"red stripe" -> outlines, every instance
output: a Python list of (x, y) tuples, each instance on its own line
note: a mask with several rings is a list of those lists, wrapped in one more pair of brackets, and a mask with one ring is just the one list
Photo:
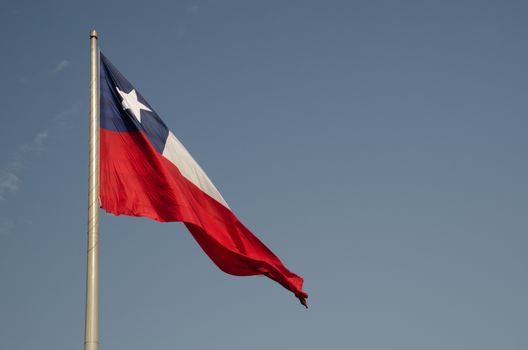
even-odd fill
[(116, 215), (143, 216), (159, 221), (183, 221), (195, 239), (206, 253), (220, 269), (229, 274), (242, 276), (255, 275), (266, 275), (294, 293), (305, 307), (308, 295), (302, 291), (303, 279), (287, 269), (275, 254), (270, 250), (240, 222), (230, 210), (205, 193), (191, 182), (182, 176), (178, 168), (154, 149), (142, 132), (115, 132), (101, 129), (100, 159), (100, 196), (103, 210)]

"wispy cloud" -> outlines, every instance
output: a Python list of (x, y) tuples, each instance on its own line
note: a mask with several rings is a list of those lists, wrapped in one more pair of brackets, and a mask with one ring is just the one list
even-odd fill
[(193, 0), (186, 8), (186, 10), (183, 17), (178, 25), (176, 34), (177, 38), (183, 38), (187, 31), (187, 22), (189, 21), (189, 17), (190, 17), (197, 14), (201, 11), (206, 4), (206, 2), (202, 0)]
[(13, 220), (5, 217), (0, 217), (0, 235), (4, 235), (9, 234), (11, 233), (15, 225)]
[(197, 13), (200, 9), (200, 5), (197, 3), (196, 3), (191, 6), (187, 8), (187, 12), (192, 13)]
[(69, 67), (71, 63), (67, 59), (63, 59), (58, 62), (51, 68), (35, 72), (31, 72), (25, 75), (18, 78), (18, 82), (22, 84), (26, 84), (30, 82), (30, 81), (39, 80), (43, 78), (50, 77), (58, 74), (63, 71)]
[(19, 186), (20, 180), (17, 175), (13, 172), (4, 170), (0, 170), (0, 200), (4, 199), (4, 194), (8, 192), (14, 192), (18, 190)]
[(41, 152), (45, 150), (45, 141), (48, 137), (49, 133), (49, 129), (44, 129), (39, 131), (38, 131), (33, 138), (31, 142), (23, 144), (20, 147), (20, 151), (25, 153), (30, 152)]
[(81, 101), (77, 100), (69, 107), (53, 115), (52, 120), (53, 123), (61, 122), (79, 111), (81, 107)]
[(66, 69), (70, 64), (69, 60), (63, 59), (55, 65), (55, 66), (51, 71), (51, 73), (55, 74), (60, 72)]
[(46, 142), (49, 137), (51, 129), (55, 127), (80, 109), (80, 102), (78, 101), (66, 109), (56, 114), (52, 117), (48, 126), (36, 132), (30, 141), (20, 144), (12, 156), (12, 160), (0, 167), (0, 200), (4, 199), (6, 194), (18, 191), (21, 185), (20, 174), (28, 160), (30, 156), (46, 151)]
[(19, 189), (21, 181), (19, 174), (26, 162), (29, 155), (36, 153), (42, 152), (46, 149), (45, 141), (48, 137), (49, 133), (49, 129), (47, 128), (37, 132), (31, 141), (26, 143), (20, 144), (17, 149), (13, 154), (11, 162), (3, 165), (0, 169), (0, 200), (3, 200), (6, 194), (11, 192), (15, 192)]

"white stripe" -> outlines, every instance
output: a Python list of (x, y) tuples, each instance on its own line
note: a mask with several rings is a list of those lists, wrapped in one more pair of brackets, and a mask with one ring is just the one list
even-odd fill
[(177, 167), (183, 176), (211, 197), (229, 209), (229, 207), (217, 189), (205, 173), (182, 144), (170, 130), (162, 155)]

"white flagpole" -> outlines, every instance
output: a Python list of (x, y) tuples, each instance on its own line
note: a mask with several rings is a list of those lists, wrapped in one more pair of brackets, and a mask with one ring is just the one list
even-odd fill
[(99, 263), (99, 161), (99, 78), (98, 65), (99, 57), (97, 47), (98, 33), (93, 29), (90, 34), (90, 55), (91, 57), (90, 68), (91, 75), (90, 80), (90, 139), (89, 162), (89, 182), (88, 205), (88, 228), (86, 288), (85, 331), (84, 346), (84, 350), (98, 350), (99, 344), (98, 320), (99, 304)]

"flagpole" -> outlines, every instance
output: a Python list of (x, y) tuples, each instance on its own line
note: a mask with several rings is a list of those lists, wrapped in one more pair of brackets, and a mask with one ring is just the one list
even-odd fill
[(85, 329), (84, 350), (98, 350), (99, 341), (98, 336), (99, 290), (98, 286), (99, 278), (99, 198), (99, 87), (98, 61), (97, 39), (99, 34), (93, 29), (90, 33), (90, 55), (91, 59), (90, 66), (90, 139), (89, 162), (89, 182), (88, 205), (87, 258), (86, 289)]

